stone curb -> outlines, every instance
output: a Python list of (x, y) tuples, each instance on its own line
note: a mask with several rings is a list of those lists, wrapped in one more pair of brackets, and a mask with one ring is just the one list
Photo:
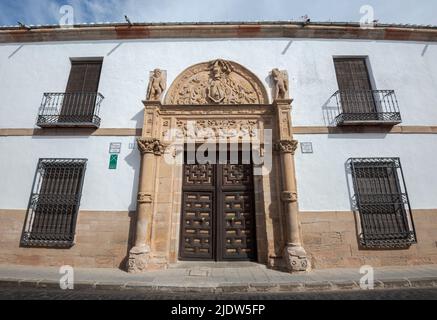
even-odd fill
[[(132, 282), (120, 283), (88, 281), (82, 281), (76, 282), (74, 288), (78, 290), (116, 290), (114, 291), (126, 290), (139, 291), (147, 293), (198, 293), (221, 294), (254, 293), (275, 293), (298, 292), (317, 292), (336, 291), (361, 290), (360, 286), (358, 282), (345, 280), (346, 281), (324, 281), (300, 283), (260, 283), (238, 284), (222, 284), (218, 283), (202, 286), (197, 286), (189, 285), (185, 286), (167, 285), (158, 285), (150, 283), (140, 282)], [(437, 288), (437, 276), (436, 278), (390, 279), (382, 281), (376, 279), (374, 287), (375, 290), (386, 289), (426, 288)], [(18, 287), (27, 288), (50, 289), (59, 289), (59, 283), (53, 280), (35, 279), (6, 279), (0, 279), (0, 287), (7, 288), (14, 288)]]

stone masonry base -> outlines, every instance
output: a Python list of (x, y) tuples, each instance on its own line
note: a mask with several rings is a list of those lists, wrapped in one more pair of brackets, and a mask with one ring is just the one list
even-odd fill
[[(84, 211), (80, 212), (77, 227), (76, 245), (70, 249), (54, 249), (20, 248), (20, 240), (25, 214), (25, 210), (0, 210), (0, 265), (58, 266), (67, 265), (83, 268), (126, 268), (130, 240), (134, 213), (122, 212), (94, 212)], [(437, 209), (433, 210), (414, 210), (413, 215), (418, 239), (418, 243), (405, 250), (364, 250), (358, 246), (356, 223), (353, 212), (302, 212), (300, 216), (302, 225), (303, 243), (313, 269), (344, 268), (352, 268), (370, 265), (374, 267), (389, 266), (403, 266), (437, 264)]]

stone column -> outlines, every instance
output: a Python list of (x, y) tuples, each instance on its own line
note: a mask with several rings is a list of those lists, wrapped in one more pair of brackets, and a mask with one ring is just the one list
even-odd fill
[(285, 210), (286, 230), (286, 243), (284, 251), (284, 260), (288, 269), (290, 272), (305, 271), (309, 269), (309, 265), (306, 252), (302, 246), (299, 216), (298, 200), (295, 171), (294, 155), (299, 142), (293, 139), (291, 119), (291, 104), (292, 100), (288, 99), (274, 101), (277, 109), (277, 115), (279, 135), (279, 140), (277, 144), (277, 150), (281, 153), (280, 156), (282, 167), (283, 187), (281, 197)]
[(143, 131), (143, 137), (137, 140), (138, 146), (141, 153), (141, 162), (139, 182), (136, 229), (134, 247), (130, 250), (128, 265), (128, 271), (131, 273), (138, 273), (146, 270), (149, 263), (151, 251), (151, 232), (154, 206), (155, 180), (155, 175), (157, 171), (155, 157), (163, 154), (165, 148), (156, 136), (159, 131), (159, 110), (160, 102), (155, 102), (145, 101), (145, 117)]

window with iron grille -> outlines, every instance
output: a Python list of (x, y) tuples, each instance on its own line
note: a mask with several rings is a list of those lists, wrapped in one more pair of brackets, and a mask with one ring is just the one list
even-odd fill
[(416, 235), (407, 192), (401, 165), (399, 158), (354, 158), (349, 160), (351, 169), (355, 193), (354, 197), (360, 217), (361, 229), (360, 240), (362, 247), (375, 248), (406, 247), (416, 242)]
[(40, 159), (38, 165), (28, 209), (21, 242), (22, 246), (53, 247), (71, 247), (74, 243), (75, 230), (77, 217), (80, 203), (87, 159)]

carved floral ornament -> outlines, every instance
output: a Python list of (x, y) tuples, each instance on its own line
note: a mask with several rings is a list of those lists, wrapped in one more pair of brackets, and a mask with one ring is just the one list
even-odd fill
[(276, 144), (276, 150), (283, 153), (290, 153), (294, 155), (296, 150), (297, 150), (298, 145), (298, 141), (296, 140), (283, 140)]
[(161, 155), (165, 152), (166, 146), (162, 144), (160, 140), (151, 138), (152, 139), (146, 138), (139, 138), (137, 141), (139, 150), (142, 154), (151, 153), (152, 153), (156, 155)]
[(240, 65), (234, 62), (219, 59), (214, 61), (199, 64), (191, 67), (184, 71), (175, 81), (170, 88), (165, 99), (165, 104), (172, 105), (203, 105), (226, 104), (230, 105), (239, 104), (268, 104), (268, 96), (264, 87), (258, 78), (249, 71)]
[(254, 120), (226, 119), (223, 120), (211, 119), (199, 120), (194, 121), (182, 120), (178, 120), (176, 124), (178, 130), (175, 130), (176, 138), (219, 138), (253, 138), (258, 136), (258, 121)]

